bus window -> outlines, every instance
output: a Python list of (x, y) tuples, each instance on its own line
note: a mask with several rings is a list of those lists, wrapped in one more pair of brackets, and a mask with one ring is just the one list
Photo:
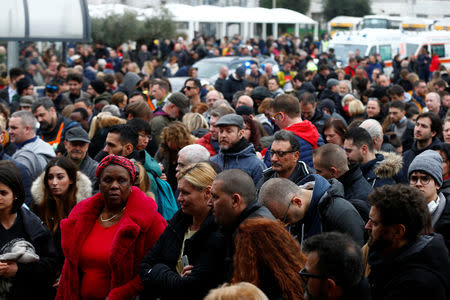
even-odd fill
[(389, 60), (393, 59), (392, 58), (392, 56), (391, 45), (381, 45), (379, 46), (380, 50), (380, 56), (382, 61)]
[(431, 53), (436, 52), (436, 54), (440, 57), (445, 57), (445, 48), (444, 44), (433, 44), (435, 45), (431, 45)]

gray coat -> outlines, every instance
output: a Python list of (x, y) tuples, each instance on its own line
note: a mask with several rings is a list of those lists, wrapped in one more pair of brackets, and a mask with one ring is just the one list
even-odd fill
[(56, 156), (53, 148), (47, 143), (43, 141), (38, 137), (33, 141), (27, 143), (17, 150), (12, 157), (26, 167), (30, 175), (32, 181), (34, 181), (44, 170), (48, 162), (49, 161)]

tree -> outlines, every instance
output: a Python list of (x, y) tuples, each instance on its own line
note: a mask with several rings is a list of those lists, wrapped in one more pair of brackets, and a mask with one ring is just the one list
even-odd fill
[(328, 21), (337, 16), (350, 16), (361, 17), (367, 15), (371, 13), (370, 0), (342, 0), (338, 1), (334, 0), (323, 0), (323, 13), (326, 20)]
[[(276, 2), (276, 7), (279, 8), (284, 8), (289, 9), (305, 14), (309, 9), (310, 4), (310, 0), (275, 0)], [(272, 8), (272, 4), (273, 0), (260, 0), (260, 7), (271, 8)]]
[(174, 36), (176, 32), (175, 24), (172, 19), (169, 13), (165, 8), (160, 10), (156, 10), (152, 17), (147, 17), (143, 19), (138, 17), (136, 13), (131, 11), (127, 11), (122, 15), (111, 15), (104, 18), (94, 18), (91, 20), (92, 32), (92, 39), (95, 41), (103, 40), (106, 45), (116, 47), (125, 42), (141, 40), (147, 43), (156, 38), (165, 37), (170, 38)]

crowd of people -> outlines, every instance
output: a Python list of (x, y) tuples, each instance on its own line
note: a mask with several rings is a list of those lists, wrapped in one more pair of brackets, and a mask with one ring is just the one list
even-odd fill
[[(21, 66), (9, 69), (0, 83), (0, 299), (207, 299), (448, 299), (450, 295), (450, 111), (450, 79), (446, 67), (432, 61), (425, 48), (418, 57), (394, 57), (392, 74), (386, 74), (379, 55), (364, 56), (350, 52), (344, 69), (339, 67), (325, 37), (315, 44), (310, 37), (302, 40), (290, 36), (244, 41), (237, 36), (220, 41), (210, 37), (198, 37), (188, 45), (181, 39), (156, 41), (132, 51), (123, 46), (113, 49), (102, 44), (69, 46), (61, 62), (52, 46), (40, 54), (34, 43), (21, 47)], [(191, 64), (207, 56), (253, 56), (256, 62), (230, 70), (224, 65), (214, 83), (202, 81)], [(170, 76), (188, 76), (181, 90), (172, 90)], [(272, 56), (278, 63), (280, 72), (272, 64), (258, 65), (260, 55)], [(41, 96), (36, 86), (44, 86)]]

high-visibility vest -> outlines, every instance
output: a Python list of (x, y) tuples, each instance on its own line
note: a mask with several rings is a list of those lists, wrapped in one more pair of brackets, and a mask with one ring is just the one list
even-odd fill
[[(59, 145), (61, 141), (62, 133), (64, 126), (64, 122), (62, 122), (58, 131), (57, 135), (55, 139), (51, 141), (45, 141), (49, 144), (52, 145), (57, 144), (55, 145)], [(42, 135), (41, 134), (41, 139), (44, 140), (44, 136)]]

